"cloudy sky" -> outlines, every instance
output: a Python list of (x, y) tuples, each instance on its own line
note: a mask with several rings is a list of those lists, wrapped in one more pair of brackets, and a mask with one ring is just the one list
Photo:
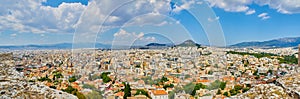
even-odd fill
[(97, 42), (106, 44), (121, 45), (131, 44), (133, 43), (142, 45), (150, 42), (175, 43), (179, 43), (188, 39), (192, 39), (199, 43), (207, 45), (228, 45), (246, 41), (261, 41), (284, 37), (300, 37), (300, 1), (296, 0), (132, 0), (134, 1), (126, 0), (0, 0), (0, 45), (16, 45), (39, 44), (72, 43), (86, 43)]

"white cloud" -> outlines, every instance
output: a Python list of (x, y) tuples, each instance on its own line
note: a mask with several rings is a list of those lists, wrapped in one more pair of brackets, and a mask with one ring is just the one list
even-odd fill
[(17, 35), (18, 34), (14, 33), (9, 36), (13, 37), (16, 37)]
[(42, 3), (46, 0), (34, 0), (30, 1), (26, 0), (3, 0), (5, 1), (0, 1), (0, 9), (2, 9), (0, 12), (0, 27), (1, 25), (0, 31), (9, 30), (13, 30), (19, 32), (43, 33), (49, 32), (53, 33), (54, 32), (66, 33), (73, 32), (74, 28), (72, 26), (76, 23), (79, 18), (81, 13), (85, 8), (85, 6), (80, 4), (81, 3), (63, 3), (57, 7), (55, 8), (48, 6), (43, 6)]
[(219, 20), (220, 17), (217, 17), (213, 18), (209, 17), (208, 20), (208, 21), (212, 22), (218, 20)]
[(248, 10), (246, 13), (246, 15), (251, 15), (257, 12), (254, 10)]
[(212, 6), (217, 7), (223, 9), (226, 11), (231, 12), (245, 12), (249, 10), (249, 8), (250, 7), (246, 6), (252, 3), (252, 0), (206, 0), (210, 5), (210, 6), (214, 7)]
[(226, 10), (224, 11), (233, 12), (245, 12), (247, 16), (248, 15), (253, 14), (253, 10), (250, 10), (250, 5), (254, 3), (262, 6), (264, 5), (268, 5), (270, 8), (275, 9), (279, 12), (285, 14), (289, 14), (300, 13), (300, 1), (298, 0), (206, 0), (212, 7), (216, 7)]
[(140, 39), (143, 40), (147, 42), (155, 42), (156, 40), (156, 38), (154, 37), (144, 37)]
[(114, 45), (132, 45), (133, 42), (137, 40), (142, 43), (149, 42), (155, 42), (156, 40), (156, 38), (155, 37), (151, 37), (145, 36), (146, 35), (142, 32), (138, 33), (133, 32), (129, 32), (123, 29), (120, 29), (120, 31), (114, 34), (114, 42), (113, 40)]
[(269, 5), (270, 8), (277, 9), (277, 11), (281, 13), (288, 14), (300, 13), (300, 1), (298, 0), (264, 0), (266, 1), (260, 0), (255, 0), (255, 2), (261, 5)]
[(270, 18), (271, 17), (267, 14), (269, 13), (262, 13), (257, 16), (263, 20), (266, 20)]
[(201, 5), (203, 3), (201, 2), (196, 2), (193, 0), (188, 1), (184, 0), (183, 0), (183, 4), (181, 5), (177, 5), (176, 3), (175, 7), (176, 8), (172, 10), (176, 13), (177, 13), (183, 10), (188, 10), (192, 5), (196, 3), (197, 4)]

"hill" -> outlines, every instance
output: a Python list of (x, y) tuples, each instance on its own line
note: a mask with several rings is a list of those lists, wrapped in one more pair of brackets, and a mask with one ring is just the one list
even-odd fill
[(290, 37), (288, 38), (283, 38), (271, 40), (259, 42), (244, 42), (232, 45), (229, 47), (251, 47), (266, 48), (276, 48), (291, 47), (295, 47), (299, 45), (300, 43), (300, 37)]

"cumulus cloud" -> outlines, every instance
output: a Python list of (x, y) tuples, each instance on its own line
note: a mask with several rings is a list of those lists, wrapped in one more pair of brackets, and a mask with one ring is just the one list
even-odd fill
[(261, 5), (269, 5), (269, 7), (275, 9), (279, 12), (281, 13), (288, 14), (300, 13), (300, 1), (298, 0), (255, 0), (255, 2)]
[(226, 10), (224, 11), (235, 12), (245, 12), (249, 10), (249, 8), (250, 7), (246, 6), (252, 3), (252, 0), (207, 0), (210, 5), (210, 6), (215, 7), (216, 7)]
[(139, 41), (140, 43), (155, 42), (156, 40), (156, 38), (154, 37), (144, 36), (146, 35), (142, 32), (138, 33), (133, 32), (129, 32), (123, 29), (120, 29), (120, 31), (114, 34), (114, 42), (113, 40), (114, 45), (131, 45), (135, 42), (133, 41)]
[(18, 34), (14, 33), (9, 36), (13, 37), (16, 37), (17, 35)]
[(41, 2), (45, 2), (45, 0), (34, 0), (30, 1), (26, 0), (3, 0), (5, 1), (0, 1), (0, 14), (0, 27), (1, 25), (0, 31), (9, 30), (13, 30), (19, 32), (43, 33), (53, 32), (56, 33), (56, 32), (67, 33), (71, 32), (75, 29), (72, 26), (76, 23), (79, 18), (81, 13), (85, 8), (85, 6), (80, 4), (81, 3), (63, 3), (57, 7), (43, 6)]
[(206, 0), (212, 7), (216, 7), (226, 10), (224, 11), (233, 12), (245, 12), (247, 16), (254, 13), (254, 10), (250, 10), (250, 5), (254, 3), (262, 6), (264, 5), (268, 5), (271, 9), (275, 9), (279, 12), (285, 14), (289, 14), (300, 13), (300, 1), (298, 0)]
[(249, 10), (244, 14), (249, 15), (256, 13), (256, 11), (254, 10)]
[(263, 20), (266, 20), (270, 18), (271, 17), (267, 14), (269, 13), (262, 13), (257, 16)]

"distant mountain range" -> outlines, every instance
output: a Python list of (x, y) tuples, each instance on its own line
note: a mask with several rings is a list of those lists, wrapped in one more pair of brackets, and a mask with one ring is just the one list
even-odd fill
[(244, 42), (232, 45), (229, 47), (250, 47), (265, 48), (276, 48), (291, 47), (297, 47), (300, 43), (300, 37), (290, 37), (286, 38), (283, 38), (266, 41), (258, 42)]
[[(13, 50), (29, 50), (44, 49), (71, 49), (73, 48), (73, 44), (71, 43), (61, 43), (57, 44), (53, 44), (37, 45), (24, 45), (8, 46), (0, 46), (0, 49)], [(74, 44), (74, 45), (83, 47), (89, 45), (95, 45), (95, 49), (96, 48), (108, 49), (111, 48), (111, 45), (109, 45), (98, 43), (94, 44), (86, 43), (77, 43), (79, 44)]]
[[(111, 45), (98, 43), (94, 44), (90, 43), (82, 43), (74, 44), (74, 45), (71, 43), (60, 43), (58, 44), (37, 45), (29, 45), (11, 46), (0, 46), (0, 50), (28, 50), (45, 49), (65, 49), (80, 48), (93, 48), (94, 46), (95, 44), (95, 48), (100, 49), (111, 49), (112, 47)], [(116, 47), (118, 50), (118, 48), (120, 49), (124, 48), (124, 49), (128, 48), (141, 49), (157, 49), (170, 47), (177, 46), (185, 47), (196, 46), (200, 47), (200, 44), (198, 44), (191, 40), (187, 40), (182, 43), (177, 45), (171, 43), (169, 44), (151, 43), (148, 44), (143, 46), (133, 46), (129, 47), (123, 46)]]

